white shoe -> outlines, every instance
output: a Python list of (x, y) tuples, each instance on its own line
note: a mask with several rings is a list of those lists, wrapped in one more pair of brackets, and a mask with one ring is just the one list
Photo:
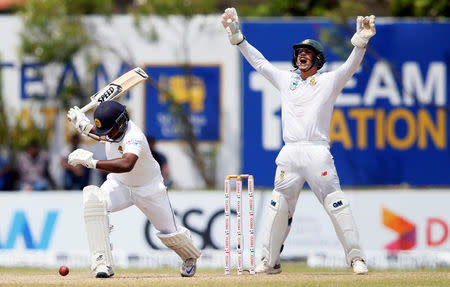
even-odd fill
[(360, 275), (367, 275), (368, 273), (368, 269), (363, 259), (359, 258), (356, 258), (352, 260), (352, 267), (355, 274)]
[(184, 261), (180, 268), (180, 273), (182, 277), (193, 277), (196, 272), (196, 263), (197, 259), (193, 258), (189, 258)]
[(268, 262), (266, 258), (263, 258), (257, 265), (255, 269), (256, 274), (257, 273), (276, 274), (280, 273), (282, 272), (281, 265), (279, 264), (274, 264), (276, 265), (272, 267), (268, 265)]
[(100, 266), (99, 264), (95, 270), (96, 274), (96, 278), (108, 278), (113, 276), (114, 275), (114, 271), (113, 271), (112, 267), (101, 264)]

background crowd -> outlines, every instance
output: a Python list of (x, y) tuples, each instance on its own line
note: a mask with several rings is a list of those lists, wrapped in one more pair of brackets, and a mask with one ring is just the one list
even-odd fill
[[(82, 147), (82, 142), (83, 138), (78, 134), (72, 134), (69, 144), (61, 151), (59, 164), (62, 170), (62, 178), (58, 180), (50, 171), (50, 159), (46, 148), (42, 147), (38, 140), (33, 139), (28, 142), (23, 150), (14, 155), (4, 152), (0, 157), (0, 191), (35, 191), (58, 190), (68, 190), (81, 191), (83, 187), (92, 184), (96, 184), (100, 185), (106, 178), (107, 173), (98, 170), (98, 176), (94, 177), (93, 173), (87, 168), (81, 165), (72, 166), (67, 163), (68, 155), (75, 150)], [(170, 177), (169, 166), (166, 156), (156, 150), (155, 145), (156, 141), (151, 135), (147, 137), (153, 156), (160, 165), (164, 181), (167, 187), (171, 187), (173, 183)]]

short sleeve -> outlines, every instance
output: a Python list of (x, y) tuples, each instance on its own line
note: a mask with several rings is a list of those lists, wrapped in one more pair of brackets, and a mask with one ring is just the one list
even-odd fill
[(125, 141), (123, 145), (123, 153), (132, 153), (138, 156), (139, 157), (143, 149), (143, 143), (140, 139), (136, 138), (130, 138)]

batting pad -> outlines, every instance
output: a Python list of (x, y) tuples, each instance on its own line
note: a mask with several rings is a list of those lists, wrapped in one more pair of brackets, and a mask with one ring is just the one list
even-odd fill
[(365, 260), (365, 258), (360, 246), (358, 233), (348, 201), (342, 191), (337, 191), (327, 195), (324, 200), (324, 206), (326, 211), (330, 217), (335, 229), (337, 235), (344, 248), (347, 264), (350, 265), (353, 258), (359, 257)]
[(280, 260), (280, 251), (289, 230), (288, 221), (288, 202), (280, 192), (274, 190), (272, 193), (272, 197), (269, 205), (267, 209), (266, 220), (263, 236), (263, 255), (267, 260), (270, 267), (275, 266)]
[(113, 258), (111, 253), (110, 232), (107, 208), (107, 201), (105, 196), (98, 186), (91, 185), (84, 187), (83, 192), (84, 217), (88, 242), (92, 264), (90, 269), (95, 270), (98, 265), (103, 264), (110, 267), (113, 267)]
[(201, 251), (195, 246), (193, 244), (189, 230), (183, 227), (178, 227), (178, 232), (173, 233), (169, 234), (163, 234), (159, 232), (155, 235), (169, 248), (173, 250), (181, 257), (183, 261), (190, 258), (194, 258), (196, 259), (200, 257)]

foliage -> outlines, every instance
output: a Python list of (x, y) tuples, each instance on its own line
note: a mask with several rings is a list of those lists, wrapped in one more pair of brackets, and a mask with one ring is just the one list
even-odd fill
[(172, 15), (182, 15), (188, 17), (198, 14), (206, 14), (213, 13), (217, 10), (218, 0), (174, 0), (170, 1), (164, 0), (140, 0), (135, 2), (135, 4), (131, 7), (131, 11), (138, 15), (148, 15), (155, 14), (163, 16)]
[(32, 118), (28, 123), (24, 123), (23, 118), (17, 117), (15, 121), (15, 125), (10, 132), (8, 136), (10, 139), (10, 147), (12, 151), (19, 151), (24, 150), (29, 143), (33, 141), (37, 141), (41, 147), (47, 147), (48, 143), (49, 128), (37, 125), (35, 121)]
[[(364, 0), (360, 1), (350, 0), (343, 0), (339, 1), (335, 0), (306, 0), (302, 1), (294, 0), (248, 0), (238, 1), (176, 0), (141, 0), (136, 2), (130, 10), (135, 12), (139, 10), (142, 15), (156, 14), (161, 15), (184, 15), (221, 13), (227, 7), (236, 7), (241, 16), (250, 17), (310, 17), (312, 16), (337, 18), (346, 15), (355, 16), (359, 13), (364, 15), (373, 14), (380, 16), (409, 17), (450, 17), (450, 3), (446, 0)], [(360, 13), (363, 9), (367, 13)]]
[(71, 60), (75, 54), (79, 52), (88, 42), (89, 38), (86, 32), (81, 18), (82, 14), (73, 9), (67, 4), (72, 1), (46, 0), (30, 0), (24, 5), (24, 9), (20, 14), (22, 18), (24, 27), (21, 33), (21, 39), (22, 43), (21, 47), (22, 51), (25, 55), (33, 56), (40, 61), (46, 63), (52, 62), (61, 63), (65, 63)]
[[(24, 4), (19, 14), (23, 21), (23, 28), (20, 34), (21, 43), (20, 50), (20, 55), (24, 58), (30, 58), (38, 62), (49, 64), (64, 64), (72, 61), (75, 55), (81, 51), (89, 42), (89, 37), (84, 27), (82, 20), (82, 9), (76, 5), (69, 5), (72, 3), (80, 3), (84, 1), (33, 0), (30, 0)], [(10, 142), (6, 143), (11, 151), (23, 149), (31, 140), (36, 140), (43, 146), (47, 146), (49, 132), (47, 131), (53, 127), (39, 127), (33, 117), (24, 120), (18, 116), (13, 124), (2, 126), (2, 130), (8, 133)], [(67, 83), (65, 87), (60, 93), (62, 101), (59, 102), (57, 97), (57, 105), (61, 103), (67, 104), (66, 99), (81, 97), (80, 88), (73, 83)], [(31, 105), (36, 100), (44, 100), (54, 95), (49, 95), (47, 90), (44, 99), (32, 99)], [(39, 69), (36, 73), (42, 73)]]
[(444, 16), (446, 17), (450, 16), (450, 2), (447, 0), (393, 0), (390, 6), (390, 14), (393, 16), (397, 16), (430, 17), (440, 17)]
[(103, 15), (110, 16), (114, 11), (116, 6), (120, 6), (123, 1), (103, 0), (73, 0), (69, 1), (56, 1), (61, 5), (66, 5), (67, 9), (68, 9), (69, 15), (83, 15), (90, 14)]
[(18, 116), (14, 122), (14, 127), (9, 121), (8, 115), (10, 114), (2, 93), (2, 76), (0, 72), (0, 146), (9, 152), (11, 159), (15, 158), (15, 153), (24, 149), (31, 141), (35, 140), (42, 146), (47, 146), (47, 141), (48, 129), (37, 125), (31, 118), (25, 121)]
[(241, 15), (252, 16), (317, 16), (322, 16), (324, 12), (337, 6), (338, 1), (318, 0), (317, 1), (311, 0), (304, 1), (288, 0), (270, 0), (268, 1), (261, 1), (256, 5), (250, 1), (243, 1), (239, 6), (239, 12)]
[[(189, 30), (189, 23), (193, 16), (199, 14), (206, 13), (216, 6), (216, 1), (201, 0), (183, 1), (185, 0), (166, 1), (162, 0), (150, 1), (138, 1), (132, 10), (135, 18), (135, 26), (144, 38), (151, 42), (157, 41), (159, 36), (151, 21), (146, 16), (150, 14), (157, 14), (164, 17), (174, 14), (178, 14), (184, 17), (185, 24), (182, 31), (179, 36), (184, 37)], [(190, 110), (184, 107), (176, 101), (172, 91), (160, 85), (151, 79), (149, 79), (150, 84), (161, 93), (165, 94), (170, 105), (169, 110), (175, 122), (180, 123), (179, 132), (178, 136), (186, 142), (188, 149), (187, 153), (192, 160), (202, 178), (208, 187), (213, 187), (215, 184), (215, 170), (211, 171), (211, 164), (207, 164), (216, 161), (216, 152), (205, 153), (200, 151), (199, 144), (194, 132), (194, 128), (190, 120)], [(186, 45), (186, 41), (181, 41), (183, 47), (179, 50), (183, 51), (183, 70), (188, 79), (192, 79), (191, 74), (191, 68), (189, 60), (189, 53), (190, 49)], [(167, 21), (168, 25), (171, 22)]]
[[(31, 57), (42, 63), (62, 65), (73, 62), (74, 58), (83, 52), (88, 73), (94, 70), (99, 63), (99, 59), (91, 54), (89, 48), (92, 47), (99, 48), (98, 43), (90, 37), (83, 19), (84, 14), (98, 14), (106, 16), (110, 16), (114, 8), (114, 4), (112, 0), (76, 0), (70, 1), (48, 0), (28, 0), (19, 13), (23, 21), (23, 28), (20, 35), (21, 39), (21, 53), (23, 57)], [(74, 82), (65, 82), (63, 88), (58, 95), (45, 95), (48, 97), (55, 96), (57, 104), (64, 109), (66, 109), (75, 102), (81, 102), (81, 99), (86, 96), (83, 91), (88, 90)], [(62, 81), (59, 78), (57, 82)], [(85, 78), (89, 78), (88, 74)]]
[[(3, 94), (3, 80), (2, 73), (0, 73), (0, 146), (9, 146), (9, 140), (8, 133), (9, 129), (8, 120), (6, 116), (6, 108), (4, 99)], [(0, 54), (0, 58), (1, 60), (1, 56)]]
[(11, 158), (15, 158), (15, 152), (22, 150), (32, 141), (37, 141), (42, 146), (46, 146), (47, 142), (48, 128), (38, 126), (32, 118), (30, 118), (25, 121), (18, 116), (15, 121), (12, 127), (7, 116), (10, 114), (7, 107), (2, 94), (2, 77), (0, 72), (0, 146), (4, 147), (10, 154)]
[[(93, 1), (89, 0), (66, 1), (50, 0), (30, 0), (18, 9), (19, 15), (23, 21), (23, 28), (20, 34), (21, 44), (19, 52), (22, 57), (31, 58), (38, 62), (49, 64), (64, 64), (72, 61), (77, 54), (92, 43), (83, 24), (83, 14), (92, 13), (110, 15), (113, 7), (112, 1), (98, 0)], [(0, 75), (0, 145), (10, 152), (10, 157), (14, 158), (16, 152), (24, 149), (30, 141), (36, 141), (43, 147), (47, 146), (50, 127), (40, 126), (36, 123), (36, 119), (31, 116), (24, 117), (20, 115), (13, 119), (7, 117), (12, 113), (7, 111), (7, 104), (1, 93), (1, 72)], [(57, 95), (43, 95), (46, 97), (57, 96), (57, 104), (65, 108), (69, 105), (71, 100), (82, 97), (82, 87), (74, 83), (65, 83), (64, 89)], [(35, 98), (31, 100), (31, 106), (35, 100), (43, 100)]]
[[(410, 17), (450, 17), (450, 3), (446, 0), (363, 0), (359, 1), (353, 0), (301, 0), (244, 0), (240, 1), (234, 0), (123, 0), (72, 0), (70, 1), (58, 1), (61, 6), (67, 7), (69, 15), (91, 14), (110, 15), (114, 13), (126, 13), (131, 12), (142, 15), (180, 15), (191, 16), (195, 14), (218, 14), (228, 7), (236, 7), (241, 16), (262, 17), (275, 17), (323, 16), (339, 7), (348, 7), (352, 10), (353, 6), (364, 6), (370, 13), (379, 16)], [(4, 12), (11, 12), (21, 8), (18, 4), (7, 8)], [(24, 2), (41, 2), (46, 5), (47, 0), (38, 1), (30, 0)], [(345, 15), (348, 11), (341, 10)]]
[[(306, 0), (302, 1), (294, 0), (278, 0), (256, 1), (246, 0), (233, 3), (242, 16), (264, 16), (277, 17), (308, 16), (331, 17), (332, 19), (348, 15), (353, 16), (374, 14), (378, 16), (411, 17), (450, 17), (450, 2), (446, 0), (394, 0), (390, 1), (384, 0), (363, 0), (359, 1), (351, 0), (343, 0), (339, 1), (335, 0)], [(367, 12), (362, 14), (362, 10)]]

